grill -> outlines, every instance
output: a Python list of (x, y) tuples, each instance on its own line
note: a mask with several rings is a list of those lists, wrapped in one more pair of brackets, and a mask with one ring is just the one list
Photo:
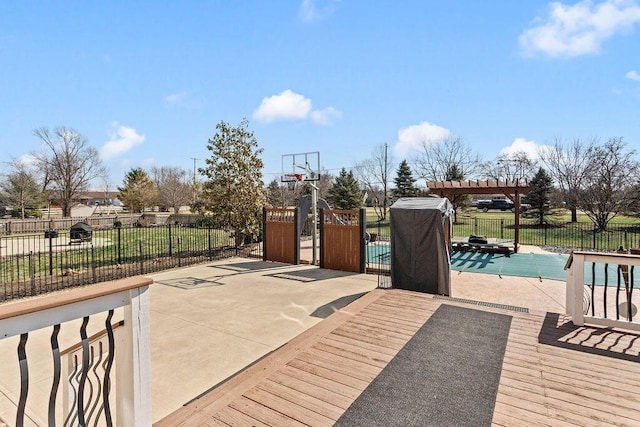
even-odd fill
[(70, 232), (70, 240), (69, 244), (79, 243), (86, 242), (90, 242), (92, 239), (92, 227), (87, 224), (88, 223), (82, 222), (78, 222), (71, 227)]

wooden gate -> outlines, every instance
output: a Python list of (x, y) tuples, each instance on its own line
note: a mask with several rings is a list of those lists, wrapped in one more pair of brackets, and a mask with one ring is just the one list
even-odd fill
[(320, 267), (329, 269), (353, 272), (364, 273), (366, 260), (365, 255), (365, 242), (366, 210), (330, 210), (320, 209)]
[(274, 261), (297, 265), (300, 264), (300, 239), (298, 225), (299, 208), (291, 209), (263, 208), (263, 260)]

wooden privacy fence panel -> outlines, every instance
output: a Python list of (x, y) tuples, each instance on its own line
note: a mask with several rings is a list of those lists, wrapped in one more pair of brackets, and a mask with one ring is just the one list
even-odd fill
[(320, 209), (320, 267), (329, 269), (361, 273), (365, 273), (365, 242), (364, 238), (365, 232), (365, 210), (328, 210)]
[(300, 263), (300, 241), (298, 225), (299, 208), (291, 209), (263, 208), (263, 228), (264, 232), (263, 241), (263, 260), (281, 262), (296, 265)]

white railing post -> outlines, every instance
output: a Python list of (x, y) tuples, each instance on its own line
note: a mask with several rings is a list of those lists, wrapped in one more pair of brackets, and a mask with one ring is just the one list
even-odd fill
[[(115, 368), (116, 382), (115, 389), (110, 392), (116, 404), (116, 426), (151, 426), (150, 358), (149, 289), (152, 280), (147, 278), (134, 277), (75, 289), (34, 299), (29, 299), (0, 307), (0, 339), (16, 336), (50, 326), (57, 325), (123, 307), (124, 322), (123, 333), (116, 334), (115, 357)], [(68, 390), (69, 371), (73, 371), (72, 353), (62, 361), (62, 366), (54, 367), (53, 375), (59, 374), (62, 381), (66, 383), (56, 387), (62, 387), (61, 397), (62, 403), (52, 398), (49, 404), (65, 413), (71, 408), (69, 402), (75, 400), (71, 393), (75, 390)], [(32, 408), (26, 407), (27, 413), (33, 410), (42, 419), (47, 419), (47, 404)], [(32, 401), (27, 394), (26, 399), (21, 398), (20, 404)], [(82, 344), (86, 346), (90, 338), (83, 337)], [(84, 357), (86, 348), (79, 350)], [(55, 416), (49, 408), (49, 416)], [(87, 394), (82, 394), (85, 400)]]
[(151, 426), (151, 407), (150, 384), (151, 379), (150, 364), (150, 336), (149, 297), (148, 286), (129, 290), (129, 303), (124, 308), (124, 327), (120, 336), (119, 343), (116, 347), (116, 409), (118, 426)]
[(580, 326), (584, 325), (584, 309), (583, 305), (584, 285), (584, 263), (585, 259), (583, 254), (577, 254), (572, 254), (573, 260), (571, 266), (567, 272), (566, 308), (568, 312), (572, 317), (572, 321), (576, 326)]

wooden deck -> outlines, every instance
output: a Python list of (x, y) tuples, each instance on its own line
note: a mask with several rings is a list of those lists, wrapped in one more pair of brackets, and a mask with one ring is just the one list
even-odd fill
[(562, 315), (538, 313), (534, 314), (464, 303), (406, 291), (377, 289), (371, 292), (328, 318), (223, 384), (155, 424), (159, 427), (181, 425), (222, 425), (241, 426), (254, 425), (293, 426), (306, 425), (331, 426), (441, 304), (461, 305), (477, 309), (513, 315), (493, 418), (495, 426), (542, 425), (559, 426), (640, 425), (640, 335), (606, 328), (576, 327)]

